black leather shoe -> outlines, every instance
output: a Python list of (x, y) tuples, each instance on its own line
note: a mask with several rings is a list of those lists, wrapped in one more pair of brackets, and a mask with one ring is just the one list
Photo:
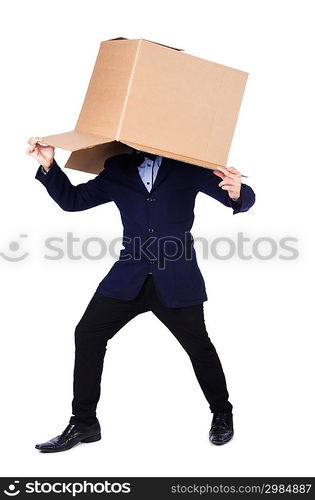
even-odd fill
[(100, 425), (98, 422), (92, 425), (84, 427), (74, 424), (69, 423), (63, 432), (59, 435), (46, 442), (40, 444), (36, 444), (35, 447), (42, 452), (58, 452), (65, 451), (71, 448), (77, 444), (81, 442), (88, 443), (100, 440), (101, 438), (101, 432)]
[(233, 427), (233, 417), (232, 412), (214, 412), (211, 428), (209, 432), (209, 439), (211, 443), (218, 445), (224, 444), (230, 440), (233, 436), (234, 432)]

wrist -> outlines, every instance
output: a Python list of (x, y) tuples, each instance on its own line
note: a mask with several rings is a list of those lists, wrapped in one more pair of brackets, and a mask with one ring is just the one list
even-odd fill
[(53, 163), (53, 158), (50, 163), (41, 163), (42, 168), (47, 172), (49, 171)]

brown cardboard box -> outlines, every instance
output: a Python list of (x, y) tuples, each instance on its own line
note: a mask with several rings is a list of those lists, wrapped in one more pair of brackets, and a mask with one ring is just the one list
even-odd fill
[(143, 39), (131, 39), (120, 38), (101, 42), (98, 54), (80, 114), (74, 130), (69, 132), (43, 137), (43, 143), (58, 147), (72, 152), (65, 167), (97, 174), (103, 169), (105, 159), (112, 155), (130, 151), (134, 148), (208, 168), (226, 165), (240, 107), (248, 75), (246, 72), (190, 55), (180, 50)]

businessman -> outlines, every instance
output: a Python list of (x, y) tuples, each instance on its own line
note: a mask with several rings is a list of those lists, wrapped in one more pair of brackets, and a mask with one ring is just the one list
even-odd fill
[(25, 151), (40, 163), (35, 178), (42, 183), (53, 200), (65, 211), (82, 211), (105, 203), (114, 202), (120, 211), (123, 227), (123, 246), (118, 259), (97, 287), (75, 330), (75, 356), (73, 378), (72, 414), (66, 427), (61, 434), (44, 443), (36, 444), (36, 448), (42, 452), (56, 452), (68, 450), (80, 442), (93, 442), (101, 439), (101, 427), (96, 415), (97, 404), (99, 400), (103, 363), (108, 340), (133, 318), (139, 314), (150, 311), (169, 329), (188, 354), (195, 374), (213, 415), (209, 436), (210, 442), (217, 445), (226, 444), (233, 436), (233, 406), (229, 399), (225, 376), (218, 354), (208, 335), (204, 321), (203, 302), (207, 300), (205, 284), (196, 259), (193, 237), (190, 232), (194, 219), (194, 207), (196, 195), (201, 191), (224, 205), (235, 214), (249, 210), (255, 201), (255, 194), (251, 187), (241, 182), (241, 175), (235, 168), (218, 167), (216, 171), (140, 151), (112, 156), (104, 162), (104, 169), (93, 179), (74, 186), (54, 159), (54, 147), (41, 145), (39, 136), (28, 139), (29, 148)]

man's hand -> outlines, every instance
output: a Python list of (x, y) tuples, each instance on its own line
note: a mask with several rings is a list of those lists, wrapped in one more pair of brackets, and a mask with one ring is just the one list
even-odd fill
[(216, 168), (213, 172), (223, 180), (218, 184), (223, 190), (227, 190), (229, 195), (234, 201), (238, 200), (240, 196), (241, 186), (241, 173), (233, 167), (225, 167), (221, 166)]
[(55, 148), (52, 146), (48, 146), (39, 144), (42, 138), (38, 137), (31, 137), (28, 141), (31, 147), (27, 149), (26, 153), (34, 157), (43, 167), (47, 172), (53, 163), (54, 151)]

